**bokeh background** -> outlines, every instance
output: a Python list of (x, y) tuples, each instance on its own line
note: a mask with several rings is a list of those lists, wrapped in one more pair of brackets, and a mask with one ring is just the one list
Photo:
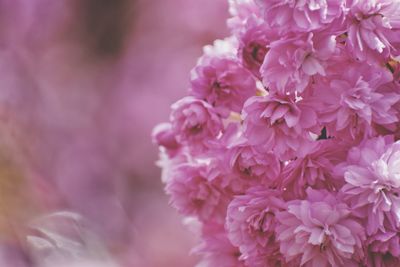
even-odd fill
[(196, 237), (182, 225), (182, 220), (168, 204), (160, 178), (160, 171), (155, 164), (158, 156), (157, 148), (151, 143), (151, 131), (156, 124), (168, 120), (169, 106), (185, 94), (188, 86), (190, 70), (202, 52), (202, 46), (227, 35), (225, 24), (228, 13), (227, 0), (0, 0), (0, 153), (0, 266), (69, 267), (109, 267), (113, 266), (144, 267), (195, 266), (197, 258), (189, 252), (196, 243)]

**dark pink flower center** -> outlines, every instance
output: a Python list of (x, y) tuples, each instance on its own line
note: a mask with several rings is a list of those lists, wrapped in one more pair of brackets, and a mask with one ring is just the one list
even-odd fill
[(189, 132), (194, 135), (199, 134), (201, 131), (202, 133), (202, 125), (198, 124), (196, 124), (196, 125), (190, 128), (189, 127)]
[(267, 232), (271, 229), (274, 219), (274, 215), (272, 212), (268, 211), (262, 211), (261, 213), (252, 215), (248, 220), (249, 226), (249, 231), (254, 234), (263, 234)]
[(243, 54), (243, 58), (246, 64), (250, 66), (256, 63), (257, 66), (261, 66), (264, 60), (265, 56), (268, 51), (268, 49), (266, 46), (256, 42), (251, 42), (245, 49), (244, 53)]

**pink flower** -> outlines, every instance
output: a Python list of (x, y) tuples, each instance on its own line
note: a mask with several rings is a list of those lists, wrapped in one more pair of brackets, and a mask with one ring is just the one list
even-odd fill
[(351, 52), (354, 53), (355, 57), (360, 60), (376, 60), (380, 61), (379, 56), (383, 58), (388, 58), (393, 49), (392, 42), (399, 42), (400, 26), (400, 6), (398, 1), (382, 0), (365, 1), (357, 0), (351, 0), (348, 22), (348, 38), (347, 45)]
[[(200, 155), (196, 155), (194, 159), (198, 158), (202, 161), (206, 161), (210, 169), (211, 167), (214, 171), (209, 175), (218, 176), (218, 185), (225, 191), (229, 192), (229, 194), (243, 194), (251, 185), (256, 184), (262, 179), (266, 180), (266, 177), (262, 177), (262, 170), (254, 165), (255, 171), (253, 176), (246, 175), (238, 169), (234, 166), (236, 161), (240, 154), (241, 146), (245, 144), (243, 138), (241, 138), (242, 133), (240, 124), (236, 122), (233, 123), (228, 123), (224, 131), (217, 140), (210, 142), (210, 148)], [(261, 159), (262, 155), (258, 160), (263, 160), (264, 163), (267, 159)], [(260, 177), (255, 176), (256, 172)], [(254, 162), (252, 163), (256, 164), (258, 163)]]
[(169, 155), (170, 156), (174, 156), (177, 152), (179, 150), (180, 146), (176, 139), (173, 131), (172, 130), (172, 125), (169, 123), (161, 123), (154, 128), (152, 133), (153, 141), (153, 142), (159, 146), (164, 147)]
[(352, 149), (349, 154), (348, 159), (348, 165), (344, 164), (343, 170), (346, 183), (341, 190), (345, 195), (345, 197), (355, 209), (361, 209), (360, 214), (367, 222), (367, 232), (369, 235), (377, 233), (378, 230), (385, 232), (385, 228), (384, 224), (388, 223), (392, 228), (396, 228), (400, 227), (400, 215), (399, 211), (400, 207), (400, 142), (391, 143), (391, 138), (376, 137), (372, 139), (363, 141), (359, 146)]
[(228, 26), (230, 30), (234, 33), (241, 31), (243, 26), (246, 22), (249, 17), (253, 17), (260, 18), (262, 17), (261, 11), (255, 2), (255, 0), (228, 0), (229, 4), (229, 12), (231, 16), (227, 21)]
[(243, 258), (248, 266), (260, 267), (269, 266), (286, 266), (283, 258), (279, 251), (279, 244), (275, 237), (275, 229), (277, 225), (275, 217), (275, 213), (285, 208), (285, 204), (280, 198), (280, 191), (266, 189), (259, 185), (248, 190), (245, 195), (236, 196), (228, 207), (226, 225), (228, 236), (233, 245), (237, 246), (242, 254), (241, 258)]
[(303, 266), (307, 267), (312, 266), (326, 267), (331, 266), (355, 266), (361, 255), (362, 242), (365, 238), (364, 229), (352, 216), (349, 208), (337, 198), (334, 194), (324, 190), (319, 191), (307, 189), (308, 198), (304, 200), (295, 200), (287, 202), (287, 210), (277, 213), (276, 216), (278, 223), (276, 230), (281, 252), (289, 262), (300, 258), (301, 262), (299, 266)]
[(279, 187), (285, 192), (281, 193), (286, 197), (304, 198), (306, 195), (306, 188), (310, 187), (314, 189), (327, 189), (331, 191), (338, 191), (343, 184), (343, 180), (335, 177), (332, 171), (335, 165), (346, 158), (346, 147), (343, 143), (338, 146), (338, 142), (331, 139), (329, 140), (321, 140), (310, 144), (309, 151), (305, 156), (296, 158), (296, 159), (287, 163), (284, 167), (281, 173)]
[(393, 74), (393, 79), (396, 85), (399, 86), (400, 86), (400, 58), (399, 56), (397, 60), (390, 60), (390, 61), (386, 63), (386, 65)]
[(206, 163), (182, 163), (171, 170), (170, 178), (167, 182), (165, 190), (171, 197), (171, 203), (178, 211), (184, 215), (197, 217), (202, 221), (223, 221), (226, 213), (226, 208), (230, 197), (226, 194), (218, 183), (218, 179), (213, 174), (213, 169), (208, 167)]
[(244, 136), (248, 139), (250, 145), (257, 145), (268, 151), (272, 150), (279, 158), (290, 158), (297, 154), (301, 155), (312, 140), (308, 131), (314, 130), (317, 120), (315, 112), (304, 102), (300, 101), (296, 102), (288, 96), (269, 95), (265, 96), (258, 96), (250, 98), (245, 104), (242, 115), (244, 120), (243, 125)]
[(214, 57), (204, 57), (203, 59), (193, 71), (192, 73), (190, 94), (211, 104), (223, 117), (227, 117), (231, 111), (240, 112), (246, 99), (256, 94), (256, 90), (255, 81), (250, 72), (244, 68), (236, 61), (228, 58)]
[(236, 144), (229, 149), (227, 155), (230, 169), (243, 180), (247, 182), (247, 186), (258, 184), (264, 184), (267, 186), (272, 186), (276, 183), (280, 173), (281, 167), (281, 163), (275, 155), (271, 153), (261, 151), (257, 146), (252, 146), (247, 144), (247, 140), (243, 140), (242, 143)]
[(243, 65), (248, 69), (259, 79), (261, 79), (260, 68), (269, 49), (268, 46), (271, 42), (278, 39), (277, 34), (273, 30), (268, 28), (262, 20), (251, 17), (245, 22), (244, 29), (239, 35), (239, 43), (238, 56), (241, 60)]
[(195, 147), (202, 147), (211, 139), (216, 138), (223, 128), (221, 120), (211, 105), (201, 100), (190, 97), (186, 97), (174, 103), (171, 107), (172, 110), (170, 118), (173, 132), (175, 135), (176, 139), (179, 143)]
[(167, 183), (172, 177), (173, 170), (178, 166), (182, 164), (186, 163), (190, 161), (191, 155), (190, 155), (187, 147), (181, 147), (179, 150), (175, 151), (176, 150), (170, 151), (168, 150), (163, 147), (160, 147), (159, 152), (159, 159), (156, 164), (162, 169), (161, 176), (161, 180), (163, 183)]
[(400, 261), (399, 257), (395, 257), (388, 253), (384, 254), (380, 253), (369, 252), (368, 257), (367, 257), (365, 266), (370, 267), (396, 267), (400, 266)]
[(196, 254), (203, 255), (203, 260), (195, 267), (244, 267), (246, 266), (243, 260), (240, 259), (241, 254), (238, 248), (231, 244), (228, 238), (223, 225), (212, 223), (208, 223), (203, 226), (202, 233), (202, 238), (203, 242), (197, 247), (193, 250)]
[(340, 18), (344, 12), (344, 8), (345, 0), (307, 0), (303, 1), (285, 0), (258, 0), (264, 12), (264, 17), (267, 24), (272, 28), (278, 28), (281, 33), (294, 32), (306, 32), (320, 29), (325, 27), (330, 24), (336, 19)]
[(336, 43), (335, 36), (331, 35), (315, 35), (311, 33), (307, 35), (296, 36), (286, 39), (282, 39), (270, 44), (270, 49), (266, 56), (260, 71), (262, 76), (264, 85), (272, 92), (289, 93), (302, 93), (309, 84), (311, 77), (316, 76), (326, 76), (325, 70), (328, 59), (332, 56), (335, 51)]
[(400, 257), (400, 234), (398, 230), (399, 229), (394, 229), (389, 227), (385, 227), (387, 231), (379, 231), (375, 234), (368, 238), (369, 250), (375, 253), (379, 253), (382, 255), (390, 255), (394, 257)]
[(342, 68), (343, 64), (347, 64), (346, 72), (342, 73), (335, 70), (337, 74), (331, 75), (326, 79), (316, 83), (314, 92), (319, 112), (319, 119), (320, 123), (327, 125), (328, 131), (331, 135), (336, 136), (338, 132), (345, 132), (354, 137), (359, 133), (366, 134), (371, 134), (371, 127), (372, 123), (381, 124), (390, 124), (398, 121), (397, 112), (392, 106), (400, 100), (400, 96), (392, 91), (385, 90), (382, 86), (391, 81), (392, 77), (389, 71), (380, 67), (370, 66), (349, 61), (345, 62), (338, 61), (337, 65), (333, 68)]
[[(230, 59), (237, 62), (236, 54), (238, 47), (238, 41), (233, 35), (224, 39), (218, 39), (214, 41), (212, 45), (207, 45), (203, 47), (203, 56), (198, 59), (197, 66), (210, 64), (210, 60), (217, 58)], [(192, 72), (192, 76), (196, 77), (195, 68)]]

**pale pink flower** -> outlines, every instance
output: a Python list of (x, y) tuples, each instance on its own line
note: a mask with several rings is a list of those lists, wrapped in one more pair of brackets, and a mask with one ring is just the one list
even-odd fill
[(348, 38), (347, 43), (348, 47), (357, 59), (362, 60), (376, 60), (380, 61), (384, 58), (389, 58), (390, 54), (394, 49), (392, 43), (400, 41), (400, 5), (398, 1), (384, 0), (374, 0), (370, 1), (356, 0), (351, 0), (349, 15), (347, 19), (348, 23)]
[(367, 221), (367, 232), (369, 235), (377, 233), (378, 230), (385, 232), (385, 228), (384, 223), (388, 223), (392, 228), (400, 227), (400, 215), (399, 211), (400, 207), (400, 142), (391, 143), (390, 137), (378, 137), (372, 139), (363, 141), (359, 146), (352, 149), (349, 154), (348, 159), (348, 164), (341, 167), (344, 173), (344, 178), (346, 183), (341, 190), (345, 195), (345, 197), (355, 209), (359, 208), (364, 212), (359, 214)]
[(285, 205), (284, 201), (280, 199), (280, 191), (265, 189), (265, 187), (259, 186), (248, 189), (245, 195), (240, 195), (235, 197), (228, 207), (226, 225), (228, 236), (232, 243), (239, 248), (243, 258), (248, 266), (260, 267), (269, 266), (286, 266), (283, 258), (279, 251), (279, 244), (276, 239), (275, 234), (275, 230), (277, 223), (275, 216), (276, 212), (284, 209)]
[(352, 216), (351, 212), (347, 205), (341, 202), (336, 195), (325, 190), (318, 191), (309, 189), (307, 191), (308, 197), (304, 200), (295, 200), (287, 202), (287, 210), (277, 213), (276, 217), (278, 221), (276, 229), (278, 242), (280, 240), (280, 250), (288, 262), (301, 258), (301, 262), (299, 266), (309, 267), (314, 266), (322, 267), (335, 266), (355, 266), (361, 255), (362, 242), (365, 238), (363, 226), (358, 223)]
[(202, 147), (210, 139), (216, 138), (222, 129), (222, 121), (212, 106), (206, 102), (192, 97), (186, 97), (174, 103), (171, 107), (172, 111), (170, 117), (173, 132), (176, 138), (179, 143), (195, 147)]
[(305, 152), (306, 147), (313, 140), (307, 131), (314, 130), (317, 120), (315, 112), (305, 103), (301, 101), (296, 102), (288, 96), (266, 95), (268, 96), (258, 96), (250, 98), (245, 105), (242, 114), (244, 122), (243, 121), (244, 136), (247, 138), (250, 145), (257, 145), (268, 151), (272, 150), (279, 158), (291, 158), (296, 154), (300, 155)]
[(289, 93), (301, 93), (305, 90), (313, 76), (326, 76), (325, 68), (328, 60), (335, 52), (336, 44), (335, 36), (331, 35), (317, 35), (310, 33), (299, 36), (295, 36), (287, 39), (282, 39), (270, 44), (270, 49), (265, 58), (260, 70), (263, 80), (264, 85), (272, 92)]
[(237, 33), (241, 31), (243, 26), (246, 22), (249, 17), (261, 18), (262, 16), (260, 8), (256, 5), (255, 0), (228, 0), (229, 6), (229, 12), (231, 16), (227, 21), (228, 27), (233, 33)]
[(272, 28), (278, 28), (280, 32), (284, 33), (291, 32), (306, 32), (321, 29), (332, 23), (336, 19), (341, 18), (345, 10), (345, 0), (306, 0), (302, 1), (288, 0), (258, 0), (263, 10), (266, 23)]
[[(198, 59), (197, 65), (205, 65), (210, 64), (210, 60), (217, 58), (221, 58), (230, 59), (236, 62), (237, 58), (236, 55), (238, 47), (238, 41), (236, 37), (232, 36), (222, 39), (218, 39), (213, 42), (213, 44), (204, 46), (203, 49), (203, 56)], [(192, 76), (196, 78), (196, 74), (194, 73), (195, 69), (192, 72)]]

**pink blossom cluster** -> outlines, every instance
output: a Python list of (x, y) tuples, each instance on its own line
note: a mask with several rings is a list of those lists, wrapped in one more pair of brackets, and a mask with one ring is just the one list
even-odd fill
[(191, 73), (191, 81), (187, 96), (173, 104), (170, 121), (155, 128), (153, 136), (161, 151), (159, 165), (163, 168), (162, 177), (172, 204), (181, 214), (197, 222), (202, 242), (194, 251), (204, 256), (198, 267), (253, 267), (298, 266), (313, 267), (346, 266), (391, 267), (400, 265), (400, 0), (229, 0), (231, 16), (227, 23), (233, 35), (204, 48), (204, 53)]

